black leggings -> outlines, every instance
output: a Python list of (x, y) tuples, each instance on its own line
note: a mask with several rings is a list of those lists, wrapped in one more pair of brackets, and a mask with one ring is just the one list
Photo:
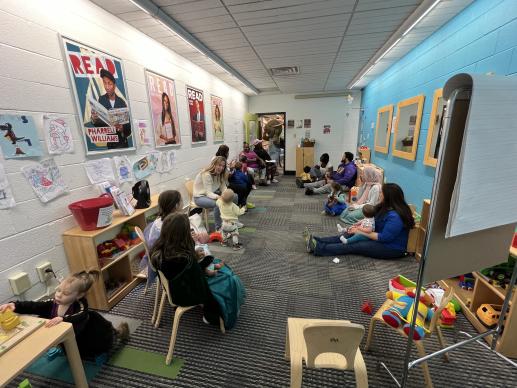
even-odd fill
[(231, 189), (237, 194), (238, 198), (237, 205), (240, 207), (245, 206), (247, 202), (247, 198), (251, 190), (251, 184), (246, 185), (244, 184), (240, 184), (230, 183), (229, 188)]

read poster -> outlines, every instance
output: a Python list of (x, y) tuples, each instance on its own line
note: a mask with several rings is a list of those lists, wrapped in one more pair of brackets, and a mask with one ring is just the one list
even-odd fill
[(214, 142), (224, 141), (223, 113), (223, 105), (222, 98), (212, 95), (211, 96), (212, 120), (213, 136)]
[(181, 144), (181, 139), (179, 127), (177, 108), (176, 102), (175, 85), (173, 80), (159, 75), (146, 70), (147, 85), (149, 98), (152, 122), (156, 147)]
[(74, 91), (77, 109), (84, 138), (87, 154), (91, 154), (120, 151), (124, 151), (135, 148), (131, 117), (128, 102), (127, 90), (121, 60), (105, 53), (68, 39), (63, 38), (65, 58), (68, 68), (72, 86)]
[(187, 98), (191, 127), (192, 143), (206, 142), (206, 128), (205, 124), (204, 103), (204, 96), (203, 91), (187, 86)]

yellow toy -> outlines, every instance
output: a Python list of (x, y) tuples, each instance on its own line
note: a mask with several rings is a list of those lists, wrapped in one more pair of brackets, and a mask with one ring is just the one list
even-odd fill
[(20, 317), (17, 315), (12, 311), (8, 309), (1, 313), (0, 314), (0, 326), (1, 326), (3, 330), (8, 331), (13, 329), (20, 324)]

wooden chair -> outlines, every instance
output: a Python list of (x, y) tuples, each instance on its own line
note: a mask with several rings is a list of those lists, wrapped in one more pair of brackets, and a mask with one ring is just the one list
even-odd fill
[[(156, 320), (155, 327), (158, 327), (160, 323), (166, 297), (171, 307), (176, 307), (174, 315), (173, 325), (172, 330), (168, 352), (166, 358), (166, 364), (170, 365), (172, 358), (177, 334), (181, 317), (185, 312), (197, 307), (197, 305), (191, 306), (176, 306), (173, 302), (170, 294), (169, 281), (162, 272), (158, 269), (158, 274), (162, 284), (163, 290), (157, 317)], [(225, 333), (224, 321), (220, 317), (220, 329), (223, 334)]]
[[(151, 261), (150, 251), (146, 241), (145, 236), (143, 232), (139, 227), (135, 226), (135, 231), (140, 239), (143, 243), (144, 247), (148, 260), (148, 264), (152, 271), (156, 272), (156, 268), (153, 265)], [(156, 289), (154, 301), (153, 314), (151, 319), (151, 323), (154, 324), (156, 319), (156, 315), (158, 310), (158, 302), (161, 288), (160, 283), (160, 279), (158, 276), (156, 279), (157, 284), (156, 285)], [(144, 294), (147, 294), (148, 286), (148, 282), (147, 282), (144, 290)], [(148, 270), (149, 272), (149, 267)], [(149, 278), (149, 273), (148, 276)]]
[[(192, 209), (200, 207), (194, 203), (193, 196), (193, 191), (194, 181), (190, 179), (185, 182), (185, 188), (187, 192), (189, 197), (189, 200), (188, 215)], [(205, 225), (206, 230), (209, 231), (208, 214), (208, 209), (204, 208), (203, 209), (203, 217)]]
[[(423, 343), (423, 341), (431, 336), (436, 331), (439, 344), (442, 349), (446, 347), (445, 340), (438, 321), (442, 311), (447, 305), (453, 297), (452, 289), (449, 289), (444, 295), (441, 302), (433, 316), (428, 327), (424, 338), (413, 342), (417, 349), (419, 356), (423, 357), (426, 355)], [(407, 338), (407, 336), (401, 326), (401, 328), (396, 329), (386, 323), (382, 317), (383, 312), (388, 309), (393, 305), (394, 301), (387, 299), (371, 319), (367, 340), (364, 351), (368, 351), (372, 343), (375, 326), (377, 322), (381, 322), (403, 336)], [(428, 365), (426, 362), (421, 363), (425, 383), (428, 388), (432, 388), (433, 386)], [(445, 361), (449, 362), (449, 356), (447, 352), (443, 354)]]
[(356, 387), (368, 388), (367, 370), (359, 346), (365, 331), (363, 326), (340, 320), (307, 319), (301, 318), (288, 318), (285, 351), (285, 358), (291, 362), (291, 388), (300, 388), (302, 383), (303, 359), (308, 368), (330, 368), (342, 370), (354, 370), (356, 379)]

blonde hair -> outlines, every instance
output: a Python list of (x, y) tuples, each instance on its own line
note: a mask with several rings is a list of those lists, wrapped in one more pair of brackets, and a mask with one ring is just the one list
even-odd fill
[(227, 188), (222, 194), (221, 197), (222, 201), (227, 204), (233, 202), (234, 192), (232, 189)]
[(73, 285), (79, 293), (86, 293), (91, 287), (94, 281), (98, 279), (100, 275), (100, 272), (96, 270), (91, 270), (89, 271), (83, 271), (70, 275), (62, 281), (64, 283), (71, 286)]
[[(227, 161), (223, 156), (215, 156), (217, 157), (213, 158), (209, 165), (201, 172), (206, 172), (210, 173), (212, 175), (216, 175), (220, 180), (225, 181), (227, 180), (227, 173), (226, 169)], [(215, 170), (216, 170), (217, 165), (221, 164), (219, 163), (224, 163), (225, 167), (221, 173), (217, 175), (216, 174)]]

